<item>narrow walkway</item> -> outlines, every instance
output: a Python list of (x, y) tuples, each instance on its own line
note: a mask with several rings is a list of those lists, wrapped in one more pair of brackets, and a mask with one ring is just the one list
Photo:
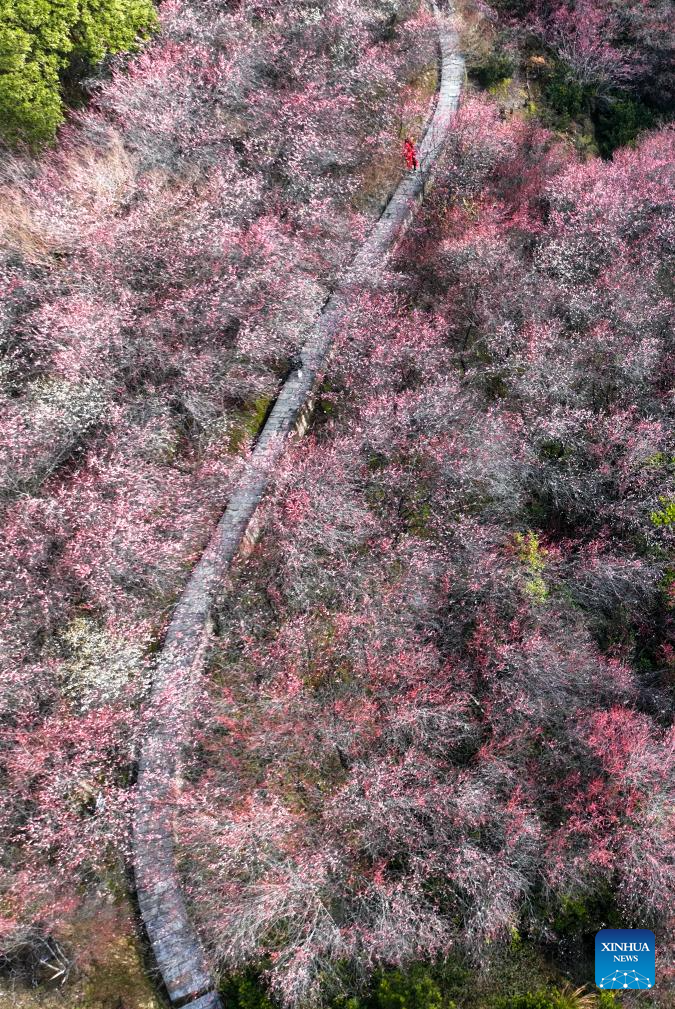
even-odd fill
[(336, 291), (330, 296), (302, 351), (300, 368), (287, 379), (253, 450), (246, 470), (176, 606), (158, 662), (150, 698), (149, 720), (139, 762), (137, 796), (133, 824), (132, 851), (138, 902), (146, 932), (163, 982), (174, 1007), (196, 1009), (223, 1009), (203, 946), (190, 921), (177, 869), (172, 828), (173, 796), (179, 786), (181, 749), (189, 740), (210, 636), (212, 607), (232, 562), (256, 540), (260, 520), (259, 507), (273, 470), (292, 432), (304, 433), (310, 418), (315, 391), (327, 364), (334, 336), (346, 311), (350, 287), (375, 276), (402, 237), (432, 180), (433, 168), (457, 108), (464, 75), (464, 62), (458, 54), (458, 38), (448, 19), (434, 7), (438, 27), (441, 77), (435, 107), (419, 150), (420, 171), (405, 176)]

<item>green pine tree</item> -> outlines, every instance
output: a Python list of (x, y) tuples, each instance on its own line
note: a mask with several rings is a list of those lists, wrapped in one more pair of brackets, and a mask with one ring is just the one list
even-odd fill
[(35, 145), (49, 141), (63, 119), (63, 78), (70, 68), (91, 66), (110, 54), (130, 50), (156, 26), (157, 17), (151, 0), (0, 0), (0, 131), (7, 142), (23, 141)]

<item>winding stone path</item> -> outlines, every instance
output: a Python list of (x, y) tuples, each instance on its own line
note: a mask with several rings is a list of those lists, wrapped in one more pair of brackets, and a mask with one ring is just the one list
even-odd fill
[(335, 292), (328, 299), (301, 352), (301, 367), (286, 380), (252, 452), (246, 469), (208, 545), (177, 604), (156, 667), (150, 699), (148, 721), (139, 760), (137, 794), (133, 825), (132, 848), (137, 898), (144, 925), (165, 988), (173, 1005), (193, 1009), (223, 1009), (203, 946), (190, 920), (177, 868), (172, 827), (173, 799), (180, 784), (181, 750), (189, 740), (212, 626), (211, 610), (232, 562), (255, 542), (261, 522), (259, 507), (273, 471), (291, 433), (306, 431), (317, 387), (327, 364), (333, 340), (347, 310), (350, 288), (374, 278), (405, 232), (431, 182), (435, 163), (458, 105), (465, 67), (458, 51), (458, 38), (449, 20), (434, 7), (438, 28), (441, 76), (433, 113), (419, 149), (420, 170), (405, 176)]

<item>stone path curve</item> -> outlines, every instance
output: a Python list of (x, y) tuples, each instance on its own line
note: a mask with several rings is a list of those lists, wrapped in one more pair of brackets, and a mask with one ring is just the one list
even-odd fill
[(179, 785), (181, 749), (189, 740), (210, 636), (212, 608), (232, 562), (255, 542), (261, 522), (259, 507), (276, 463), (293, 431), (303, 434), (310, 418), (314, 395), (328, 361), (333, 340), (345, 312), (349, 287), (375, 276), (405, 232), (432, 180), (434, 166), (458, 105), (465, 69), (458, 51), (458, 37), (448, 17), (433, 7), (437, 23), (441, 74), (434, 110), (419, 148), (420, 171), (405, 175), (336, 291), (328, 299), (301, 352), (301, 366), (287, 378), (252, 451), (245, 470), (212, 537), (178, 601), (157, 662), (149, 702), (148, 723), (139, 758), (136, 800), (132, 828), (132, 852), (137, 899), (145, 930), (166, 991), (175, 1009), (223, 1009), (203, 945), (190, 921), (176, 862), (172, 825), (172, 799)]

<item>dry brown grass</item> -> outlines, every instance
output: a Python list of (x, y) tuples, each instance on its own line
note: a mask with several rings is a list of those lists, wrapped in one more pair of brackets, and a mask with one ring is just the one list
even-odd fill
[[(31, 989), (27, 984), (0, 979), (0, 1009), (123, 1009), (162, 1009), (162, 1004), (154, 993), (146, 972), (134, 933), (128, 906), (122, 898), (117, 910), (108, 904), (92, 905), (88, 915), (76, 920), (65, 930), (61, 942), (63, 951), (76, 950), (79, 957), (62, 985), (56, 976), (52, 982)], [(101, 922), (107, 925), (107, 930), (101, 930)]]
[(29, 200), (19, 187), (11, 185), (2, 185), (0, 189), (0, 243), (9, 250), (20, 254), (23, 259), (34, 264), (47, 264), (58, 247), (50, 228), (37, 219)]
[(559, 992), (559, 996), (568, 1009), (595, 1009), (598, 1003), (598, 994), (586, 991), (586, 985), (576, 988), (569, 982), (565, 982)]
[(398, 122), (390, 143), (384, 152), (365, 167), (362, 174), (362, 183), (358, 193), (354, 199), (354, 205), (357, 210), (366, 212), (375, 208), (381, 208), (393, 193), (401, 177), (404, 167), (402, 153), (402, 141), (407, 134), (420, 140), (429, 114), (429, 104), (436, 91), (438, 84), (438, 68), (435, 62), (425, 67), (408, 85), (409, 96), (404, 104), (402, 115)]
[(495, 29), (471, 0), (458, 0), (456, 26), (460, 40), (460, 48), (468, 67), (483, 63), (494, 49), (495, 39)]
[(0, 186), (0, 243), (32, 264), (44, 264), (53, 262), (55, 255), (66, 253), (82, 241), (107, 218), (115, 214), (135, 188), (135, 167), (118, 134), (110, 131), (105, 147), (80, 145), (59, 154), (33, 177), (31, 165), (18, 158), (11, 159), (4, 168), (4, 180)]

